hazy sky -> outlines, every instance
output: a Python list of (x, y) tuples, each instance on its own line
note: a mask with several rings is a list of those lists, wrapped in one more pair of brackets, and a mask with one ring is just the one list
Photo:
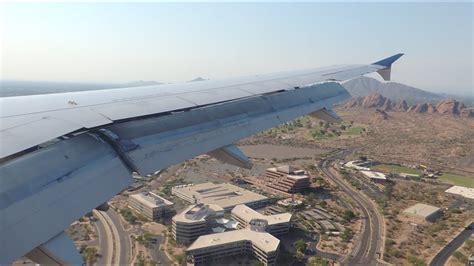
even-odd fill
[(140, 80), (153, 80), (165, 82), (175, 82), (189, 80), (199, 76), (213, 79), (226, 77), (349, 63), (370, 63), (399, 52), (407, 54), (394, 65), (392, 80), (429, 90), (451, 93), (473, 93), (473, 3), (302, 3), (298, 4), (282, 3), (198, 4), (133, 3), (33, 4), (29, 3), (17, 4), (1, 4), (1, 79), (118, 82)]

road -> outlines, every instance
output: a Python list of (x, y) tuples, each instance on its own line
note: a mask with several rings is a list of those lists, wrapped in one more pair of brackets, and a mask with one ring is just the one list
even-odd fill
[(96, 260), (97, 265), (108, 265), (110, 262), (110, 258), (111, 254), (109, 252), (113, 251), (111, 250), (109, 251), (108, 247), (111, 246), (108, 242), (112, 240), (108, 238), (110, 233), (111, 234), (108, 227), (105, 227), (104, 222), (101, 222), (101, 221), (98, 216), (94, 213), (95, 218), (95, 222), (93, 223), (97, 230), (98, 235), (99, 249), (98, 254), (100, 254), (101, 255), (97, 257), (97, 262)]
[(105, 239), (103, 234), (99, 231), (99, 235), (100, 239), (99, 240), (101, 249), (100, 253), (105, 254), (104, 259), (107, 265), (118, 264), (117, 257), (118, 257), (116, 249), (119, 244), (115, 241), (116, 237), (115, 233), (110, 224), (110, 223), (106, 217), (104, 212), (96, 210), (92, 210), (94, 215), (98, 219), (97, 222), (102, 224), (100, 225), (105, 233)]
[(107, 212), (94, 210), (94, 215), (97, 219), (96, 226), (98, 230), (100, 253), (103, 256), (97, 261), (99, 264), (114, 265), (125, 265), (130, 263), (132, 255), (131, 244), (129, 233), (125, 231), (122, 224), (118, 213), (116, 213), (111, 207)]
[(112, 225), (115, 229), (117, 233), (120, 245), (120, 256), (119, 260), (121, 265), (127, 265), (131, 263), (132, 257), (132, 250), (131, 245), (130, 232), (125, 231), (120, 215), (116, 211), (111, 208), (109, 208), (106, 213), (108, 216)]
[(318, 166), (327, 177), (341, 188), (341, 190), (351, 198), (357, 206), (356, 206), (362, 213), (362, 218), (364, 219), (362, 231), (356, 242), (356, 246), (350, 255), (340, 263), (352, 265), (385, 265), (377, 260), (378, 254), (383, 248), (383, 219), (379, 213), (377, 207), (367, 197), (347, 183), (337, 174), (333, 171), (331, 164), (333, 161), (330, 159), (325, 159)]
[(169, 265), (173, 265), (173, 264), (168, 258), (164, 252), (159, 249), (160, 245), (164, 245), (164, 237), (159, 235), (158, 236), (154, 236), (154, 239), (156, 239), (156, 243), (151, 243), (148, 249), (148, 251), (152, 260), (156, 262), (157, 264), (162, 265), (168, 266)]
[(434, 257), (429, 265), (432, 266), (440, 266), (445, 265), (445, 264), (451, 255), (474, 233), (474, 222), (468, 226), (457, 236), (450, 242)]

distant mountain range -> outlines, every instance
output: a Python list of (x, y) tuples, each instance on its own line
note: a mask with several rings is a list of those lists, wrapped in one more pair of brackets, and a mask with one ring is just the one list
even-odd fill
[(109, 89), (129, 87), (147, 86), (154, 85), (160, 85), (164, 83), (153, 81), (135, 81), (124, 83), (90, 83), (68, 82), (35, 81), (2, 80), (0, 83), (0, 97), (6, 97), (27, 95), (42, 94), (54, 93), (71, 92), (92, 90)]
[[(398, 102), (404, 100), (410, 105), (422, 103), (436, 103), (447, 98), (452, 98), (463, 102), (468, 106), (474, 106), (474, 97), (460, 97), (444, 94), (438, 94), (426, 91), (399, 83), (393, 82), (383, 83), (375, 79), (366, 77), (361, 77), (349, 81), (342, 84), (353, 97), (364, 97), (376, 93), (380, 94), (394, 102)], [(0, 97), (5, 97), (27, 95), (53, 93), (69, 92), (132, 87), (156, 85), (165, 84), (157, 81), (145, 81), (141, 80), (124, 83), (90, 83), (68, 82), (32, 81), (0, 80)], [(198, 77), (187, 82), (205, 81), (209, 79)]]
[(376, 93), (378, 93), (393, 101), (397, 102), (403, 100), (407, 101), (408, 104), (413, 104), (429, 102), (437, 102), (447, 97), (441, 95), (405, 85), (400, 83), (392, 82), (383, 83), (375, 79), (366, 77), (361, 77), (349, 81), (342, 84), (353, 97), (361, 97), (370, 95)]
[(466, 117), (474, 117), (474, 108), (467, 108), (463, 103), (451, 98), (443, 99), (436, 103), (438, 104), (433, 104), (430, 102), (419, 103), (410, 105), (405, 100), (397, 101), (393, 101), (379, 93), (372, 93), (372, 94), (365, 96), (354, 97), (343, 105), (343, 108), (347, 109), (358, 108), (364, 108), (366, 109), (375, 108), (377, 112), (384, 115), (385, 120), (387, 116), (386, 111), (401, 112), (434, 114)]
[(197, 78), (187, 81), (188, 82), (205, 81), (210, 79), (206, 79), (201, 77), (197, 77)]

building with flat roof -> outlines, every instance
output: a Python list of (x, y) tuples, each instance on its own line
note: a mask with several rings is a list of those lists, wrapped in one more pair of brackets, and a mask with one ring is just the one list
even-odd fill
[(179, 243), (188, 244), (195, 240), (200, 236), (209, 233), (213, 227), (218, 228), (216, 225), (217, 224), (216, 219), (221, 219), (224, 215), (224, 209), (217, 205), (212, 204), (208, 205), (204, 204), (198, 204), (196, 205), (191, 205), (183, 211), (172, 218), (172, 234), (174, 239)]
[(143, 192), (141, 193), (129, 195), (128, 203), (128, 207), (148, 219), (152, 221), (158, 221), (161, 217), (165, 217), (174, 214), (173, 203), (163, 198), (152, 192)]
[(369, 179), (373, 182), (383, 184), (385, 183), (387, 179), (385, 174), (379, 172), (369, 171), (360, 171), (365, 177)]
[(440, 208), (426, 204), (418, 203), (403, 211), (404, 214), (415, 219), (415, 221), (426, 221), (433, 222), (439, 218), (440, 218), (442, 214), (442, 210)]
[(474, 188), (470, 188), (461, 186), (453, 186), (444, 192), (456, 195), (461, 196), (468, 199), (473, 199), (474, 201)]
[(267, 183), (268, 187), (281, 191), (289, 193), (293, 193), (298, 192), (310, 186), (310, 178), (307, 174), (306, 171), (297, 169), (288, 165), (277, 166), (279, 167), (267, 168), (264, 178)]
[(210, 262), (229, 256), (234, 256), (242, 254), (252, 254), (265, 265), (275, 265), (279, 250), (280, 240), (268, 233), (260, 231), (257, 226), (244, 229), (213, 234), (201, 236), (187, 248), (186, 253), (187, 259), (197, 265), (206, 265)]
[(359, 160), (354, 160), (356, 161), (351, 161), (347, 162), (344, 166), (346, 167), (355, 169), (361, 171), (370, 171), (370, 169), (368, 166), (372, 165), (367, 163), (367, 162)]
[(244, 204), (252, 208), (263, 207), (268, 202), (268, 198), (264, 196), (242, 188), (228, 183), (217, 184), (208, 181), (207, 183), (183, 185), (172, 187), (172, 194), (180, 198), (193, 204), (199, 203), (208, 204), (214, 204), (222, 207), (225, 211), (229, 211), (237, 205)]
[(232, 209), (231, 214), (233, 219), (239, 223), (238, 228), (244, 228), (249, 227), (253, 221), (258, 220), (262, 220), (266, 221), (265, 231), (269, 233), (274, 235), (278, 235), (288, 233), (290, 227), (290, 223), (292, 215), (289, 213), (283, 213), (271, 215), (265, 215), (258, 212), (244, 205), (238, 205)]

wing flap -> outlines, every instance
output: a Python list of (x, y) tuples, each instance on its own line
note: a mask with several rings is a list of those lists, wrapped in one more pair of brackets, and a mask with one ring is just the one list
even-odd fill
[(26, 257), (39, 264), (48, 265), (83, 265), (83, 260), (81, 256), (75, 246), (74, 242), (67, 236), (65, 232), (62, 232), (44, 244), (38, 247), (26, 254)]
[(232, 145), (228, 145), (212, 151), (208, 153), (208, 155), (217, 159), (222, 162), (246, 169), (251, 169), (253, 165), (249, 158), (237, 147), (233, 144)]

